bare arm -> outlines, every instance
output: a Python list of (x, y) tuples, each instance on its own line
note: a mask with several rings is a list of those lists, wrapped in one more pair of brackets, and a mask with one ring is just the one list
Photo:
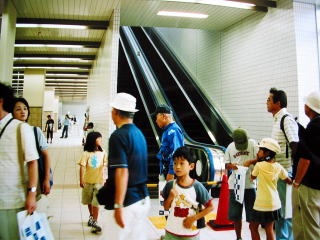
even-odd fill
[(43, 150), (41, 151), (43, 156), (44, 162), (44, 169), (45, 173), (44, 180), (42, 184), (43, 193), (46, 195), (48, 195), (50, 192), (50, 170), (51, 166), (50, 162), (50, 158), (48, 150)]
[(171, 205), (175, 197), (178, 193), (177, 192), (173, 187), (170, 191), (168, 198), (164, 201), (163, 205), (165, 210), (168, 211), (171, 207)]
[(192, 227), (194, 222), (208, 214), (214, 209), (213, 200), (210, 200), (208, 204), (203, 210), (192, 216), (187, 217), (183, 220), (183, 224), (185, 228), (190, 228)]
[[(128, 184), (129, 172), (127, 168), (117, 168), (115, 171), (115, 204), (123, 205), (127, 189)], [(122, 212), (122, 208), (116, 208), (115, 211), (114, 216), (117, 223), (120, 227), (124, 228), (125, 226), (123, 217)]]
[[(38, 178), (38, 165), (37, 160), (33, 160), (28, 162), (27, 163), (28, 175), (29, 183), (28, 188), (37, 186)], [(31, 214), (36, 208), (36, 192), (34, 192), (28, 191), (27, 194), (25, 207), (29, 214)]]
[(298, 164), (297, 171), (294, 183), (293, 184), (294, 187), (299, 187), (300, 184), (306, 173), (308, 169), (310, 164), (310, 159), (300, 158)]
[(84, 186), (84, 180), (85, 166), (80, 165), (80, 174), (79, 172), (80, 180), (80, 187), (83, 188)]

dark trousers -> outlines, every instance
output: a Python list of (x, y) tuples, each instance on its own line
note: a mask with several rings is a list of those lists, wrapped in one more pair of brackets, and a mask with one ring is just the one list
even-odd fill
[(62, 136), (61, 137), (63, 138), (65, 134), (65, 138), (69, 137), (68, 136), (68, 125), (64, 125), (62, 133)]

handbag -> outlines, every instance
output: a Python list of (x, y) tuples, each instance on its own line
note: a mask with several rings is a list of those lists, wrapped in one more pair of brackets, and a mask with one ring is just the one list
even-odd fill
[(37, 239), (54, 240), (54, 238), (48, 222), (46, 214), (35, 211), (31, 214), (27, 214), (27, 210), (24, 210), (17, 213), (17, 217), (20, 236), (20, 240), (32, 240)]
[[(39, 156), (38, 163), (39, 182), (39, 190), (40, 188), (42, 193), (43, 188), (41, 190), (42, 184), (44, 180), (45, 173), (44, 158), (40, 148), (39, 142), (38, 140), (37, 127), (33, 127), (35, 138), (36, 145)], [(50, 181), (50, 187), (52, 187), (53, 183), (53, 177), (52, 170), (50, 167), (50, 178), (49, 183)]]
[(114, 209), (114, 205), (115, 189), (114, 184), (107, 180), (103, 186), (99, 189), (97, 195), (96, 193), (96, 197), (100, 205), (104, 205), (107, 210), (111, 210)]

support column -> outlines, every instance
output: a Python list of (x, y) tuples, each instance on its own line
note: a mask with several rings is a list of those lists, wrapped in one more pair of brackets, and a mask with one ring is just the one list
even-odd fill
[(55, 96), (55, 89), (53, 88), (45, 88), (44, 97), (43, 112), (42, 119), (43, 117), (42, 126), (45, 126), (47, 119), (48, 121), (47, 117), (49, 114), (54, 121), (54, 131), (57, 131), (58, 122), (57, 113), (58, 105), (58, 101), (56, 97)]
[(28, 102), (30, 107), (30, 113), (31, 115), (28, 121), (30, 125), (37, 126), (41, 128), (43, 127), (42, 124), (42, 116), (44, 101), (45, 79), (45, 70), (39, 69), (26, 69), (24, 73), (24, 77), (23, 96)]
[(12, 81), (12, 73), (13, 65), (14, 49), (16, 30), (16, 17), (17, 15), (16, 10), (11, 1), (5, 1), (4, 5), (1, 3), (1, 9), (3, 6), (3, 10), (1, 22), (0, 47), (0, 82), (11, 85)]

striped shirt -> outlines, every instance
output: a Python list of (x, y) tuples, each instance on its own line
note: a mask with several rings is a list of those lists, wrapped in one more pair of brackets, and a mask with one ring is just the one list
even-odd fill
[(274, 139), (278, 142), (281, 148), (281, 153), (276, 155), (276, 161), (280, 163), (286, 170), (291, 170), (292, 163), (291, 160), (291, 151), (290, 147), (288, 147), (289, 151), (288, 158), (286, 158), (286, 139), (284, 134), (280, 127), (280, 123), (282, 118), (285, 114), (288, 114), (292, 117), (286, 117), (284, 120), (284, 129), (286, 133), (289, 143), (294, 142), (299, 142), (298, 130), (298, 126), (296, 122), (292, 116), (288, 113), (286, 108), (283, 108), (273, 116), (274, 121), (271, 136)]

